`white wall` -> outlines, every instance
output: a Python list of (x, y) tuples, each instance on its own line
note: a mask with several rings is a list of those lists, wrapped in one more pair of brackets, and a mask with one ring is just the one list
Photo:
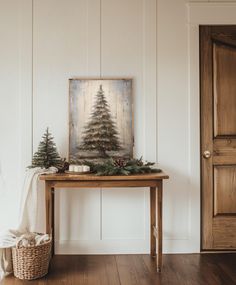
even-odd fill
[[(157, 67), (158, 105), (157, 113), (158, 121), (158, 162), (167, 170), (171, 177), (170, 181), (166, 184), (164, 197), (165, 201), (164, 212), (164, 219), (165, 223), (164, 230), (164, 246), (168, 251), (187, 252), (192, 252), (199, 251), (199, 236), (200, 232), (199, 221), (199, 209), (197, 208), (192, 212), (193, 203), (199, 207), (199, 187), (197, 188), (198, 196), (194, 199), (194, 188), (191, 182), (191, 158), (198, 149), (190, 151), (191, 143), (190, 112), (188, 82), (189, 73), (188, 66), (189, 62), (187, 12), (187, 7), (183, 1), (158, 0), (157, 33), (157, 45), (158, 63)], [(199, 171), (196, 166), (197, 174)]]
[[(48, 124), (54, 135), (60, 152), (63, 156), (67, 156), (68, 142), (68, 79), (75, 76), (102, 77), (134, 77), (135, 137), (135, 152), (139, 157), (143, 154), (145, 158), (156, 160), (156, 8), (156, 1), (126, 0), (115, 1), (109, 0), (97, 1), (39, 0), (34, 2), (33, 57), (33, 142), (35, 151), (40, 138)], [(148, 229), (148, 191), (144, 189), (115, 189), (111, 190), (83, 189), (76, 191), (73, 189), (65, 191), (61, 190), (57, 191), (56, 203), (57, 213), (57, 251), (62, 253), (69, 252), (147, 252), (149, 236)]]
[[(52, 130), (61, 156), (67, 156), (68, 144), (68, 79), (72, 77), (134, 77), (135, 137), (135, 154), (151, 161), (158, 161), (163, 169), (171, 176), (164, 186), (164, 252), (198, 252), (200, 248), (200, 193), (199, 148), (198, 35), (198, 24), (211, 22), (207, 20), (214, 16), (212, 23), (228, 23), (220, 13), (212, 13), (212, 9), (222, 10), (226, 5), (225, 18), (230, 17), (232, 24), (234, 16), (228, 13), (234, 4), (194, 3), (190, 4), (183, 0), (36, 0), (0, 0), (0, 70), (1, 76), (0, 93), (1, 113), (0, 128), (1, 137), (0, 148), (0, 161), (2, 173), (9, 188), (6, 196), (0, 198), (1, 213), (11, 209), (10, 224), (14, 226), (19, 196), (16, 190), (24, 169), (30, 162), (32, 150), (36, 150), (40, 139), (47, 126)], [(65, 190), (56, 190), (56, 252), (61, 253), (122, 253), (149, 252), (149, 194), (147, 189), (95, 189)], [(0, 214), (0, 226), (5, 224)]]
[(16, 1), (14, 0), (0, 0), (0, 37), (1, 41), (0, 48), (0, 145), (0, 228), (11, 227), (15, 227), (17, 219), (17, 213), (19, 206), (20, 195), (18, 185), (21, 184), (25, 166), (29, 163), (31, 155), (32, 144), (31, 135), (31, 130), (32, 122), (31, 118), (32, 76), (32, 58), (31, 54), (32, 46), (32, 42), (31, 38), (32, 32), (32, 16), (31, 1), (27, 0)]

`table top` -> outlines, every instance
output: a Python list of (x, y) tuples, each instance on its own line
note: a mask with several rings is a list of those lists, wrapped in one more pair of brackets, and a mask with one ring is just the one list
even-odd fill
[(161, 173), (150, 173), (142, 174), (130, 175), (104, 176), (99, 176), (92, 174), (86, 174), (82, 175), (70, 174), (61, 173), (51, 174), (44, 174), (40, 175), (40, 180), (49, 181), (138, 181), (136, 180), (142, 181), (147, 180), (145, 181), (152, 180), (159, 180), (168, 179), (169, 177), (168, 175), (163, 172), (159, 172)]

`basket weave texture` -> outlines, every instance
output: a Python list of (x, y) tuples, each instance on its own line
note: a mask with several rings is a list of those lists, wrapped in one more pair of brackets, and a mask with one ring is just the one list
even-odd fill
[(51, 240), (43, 244), (35, 246), (23, 247), (19, 247), (21, 248), (16, 247), (12, 248), (13, 268), (14, 276), (20, 279), (29, 280), (36, 279), (42, 277), (48, 273), (49, 262), (51, 257), (51, 245), (52, 241)]

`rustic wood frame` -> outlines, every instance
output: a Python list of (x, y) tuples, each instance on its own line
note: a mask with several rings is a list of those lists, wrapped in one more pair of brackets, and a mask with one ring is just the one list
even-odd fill
[(70, 140), (70, 91), (70, 81), (75, 80), (131, 80), (132, 91), (131, 94), (131, 107), (132, 115), (131, 113), (132, 121), (132, 139), (133, 141), (132, 154), (131, 158), (133, 158), (134, 154), (135, 143), (134, 132), (134, 118), (135, 120), (134, 111), (134, 78), (130, 77), (70, 77), (68, 81), (68, 131), (69, 129), (68, 138), (69, 136), (68, 143), (68, 150), (67, 159), (69, 162), (69, 158)]

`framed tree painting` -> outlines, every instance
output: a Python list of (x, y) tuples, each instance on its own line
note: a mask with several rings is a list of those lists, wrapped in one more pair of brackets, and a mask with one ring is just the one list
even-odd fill
[(119, 158), (117, 157), (130, 158), (133, 156), (133, 133), (132, 90), (132, 79), (69, 79), (69, 160), (77, 162), (84, 160), (101, 160), (110, 157)]

